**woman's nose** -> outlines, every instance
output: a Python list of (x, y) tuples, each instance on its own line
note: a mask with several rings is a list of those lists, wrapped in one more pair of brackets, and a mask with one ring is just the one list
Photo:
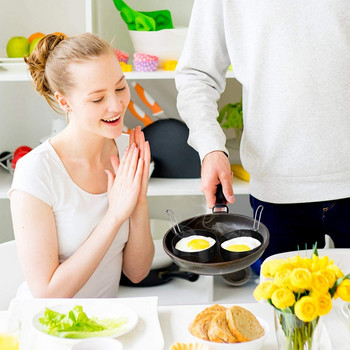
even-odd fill
[(110, 97), (108, 107), (108, 111), (113, 112), (121, 113), (123, 109), (122, 99), (119, 97), (115, 95)]

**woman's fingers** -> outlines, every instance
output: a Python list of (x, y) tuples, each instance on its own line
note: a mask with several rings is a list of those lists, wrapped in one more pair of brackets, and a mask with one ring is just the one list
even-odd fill
[(128, 171), (126, 175), (130, 178), (130, 180), (134, 178), (135, 176), (136, 169), (138, 164), (139, 156), (139, 151), (138, 147), (134, 146), (131, 153), (130, 152), (130, 157), (128, 158), (129, 162)]
[(112, 155), (111, 158), (111, 164), (114, 171), (114, 174), (116, 174), (118, 170), (120, 162), (119, 159), (119, 157), (115, 155)]
[(135, 129), (131, 129), (130, 131), (129, 138), (129, 148), (135, 141)]
[(107, 192), (108, 190), (109, 192), (112, 187), (114, 182), (114, 178), (115, 178), (111, 172), (110, 170), (105, 170), (106, 175), (107, 174), (108, 179)]

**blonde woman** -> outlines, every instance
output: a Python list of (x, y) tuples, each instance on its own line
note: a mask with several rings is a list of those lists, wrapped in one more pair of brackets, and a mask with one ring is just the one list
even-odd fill
[(55, 110), (62, 109), (69, 117), (69, 123), (63, 131), (39, 146), (18, 161), (15, 172), (12, 186), (9, 193), (15, 238), (21, 263), (26, 280), (17, 293), (17, 298), (38, 297), (44, 298), (87, 297), (116, 297), (122, 270), (131, 281), (137, 283), (146, 277), (149, 272), (154, 253), (154, 247), (150, 232), (148, 205), (146, 196), (149, 176), (150, 149), (139, 127), (131, 132), (130, 137), (122, 134), (124, 114), (130, 99), (129, 88), (113, 50), (109, 44), (94, 34), (86, 33), (66, 38), (52, 34), (44, 37), (26, 60), (37, 90)]

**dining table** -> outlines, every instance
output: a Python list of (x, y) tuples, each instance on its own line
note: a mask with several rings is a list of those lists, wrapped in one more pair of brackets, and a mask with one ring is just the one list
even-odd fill
[[(211, 302), (195, 304), (159, 305), (157, 296), (138, 297), (98, 298), (75, 299), (75, 298), (30, 299), (14, 304), (6, 311), (1, 311), (0, 313), (7, 313), (21, 321), (20, 350), (70, 350), (72, 346), (52, 343), (48, 345), (40, 333), (35, 329), (33, 321), (39, 312), (57, 305), (69, 304), (70, 306), (79, 305), (101, 311), (114, 310), (124, 307), (130, 309), (137, 317), (137, 321), (128, 332), (117, 337), (123, 344), (123, 350), (156, 350), (169, 349), (174, 342), (193, 343), (199, 341), (187, 330), (190, 324), (199, 312), (211, 305), (216, 304), (215, 300)], [(347, 304), (338, 298), (333, 302), (333, 307), (329, 314), (321, 317), (321, 323), (322, 329), (320, 346), (319, 350), (350, 350), (350, 324), (349, 319), (344, 319), (342, 311)], [(266, 302), (245, 302), (241, 303), (236, 299), (231, 302), (219, 303), (227, 307), (238, 305), (250, 311), (257, 317), (266, 321), (269, 328), (262, 350), (279, 350), (275, 333), (273, 307)], [(320, 255), (327, 254), (346, 274), (350, 268), (350, 249), (332, 249), (330, 250), (320, 250)]]

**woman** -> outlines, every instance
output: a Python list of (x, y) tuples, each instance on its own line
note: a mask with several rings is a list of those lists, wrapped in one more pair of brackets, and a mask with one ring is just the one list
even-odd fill
[(15, 235), (20, 259), (26, 281), (19, 289), (18, 298), (31, 296), (48, 298), (57, 297), (116, 297), (121, 271), (134, 283), (141, 281), (149, 272), (154, 253), (154, 248), (150, 230), (147, 197), (150, 156), (150, 149), (139, 127), (131, 132), (128, 148), (128, 136), (122, 134), (124, 114), (130, 99), (130, 92), (118, 61), (111, 46), (96, 35), (86, 33), (66, 38), (52, 34), (44, 37), (26, 60), (36, 88), (54, 109), (62, 109), (69, 117), (69, 123), (63, 131), (39, 146), (18, 161), (9, 195), (11, 200), (11, 210)]

